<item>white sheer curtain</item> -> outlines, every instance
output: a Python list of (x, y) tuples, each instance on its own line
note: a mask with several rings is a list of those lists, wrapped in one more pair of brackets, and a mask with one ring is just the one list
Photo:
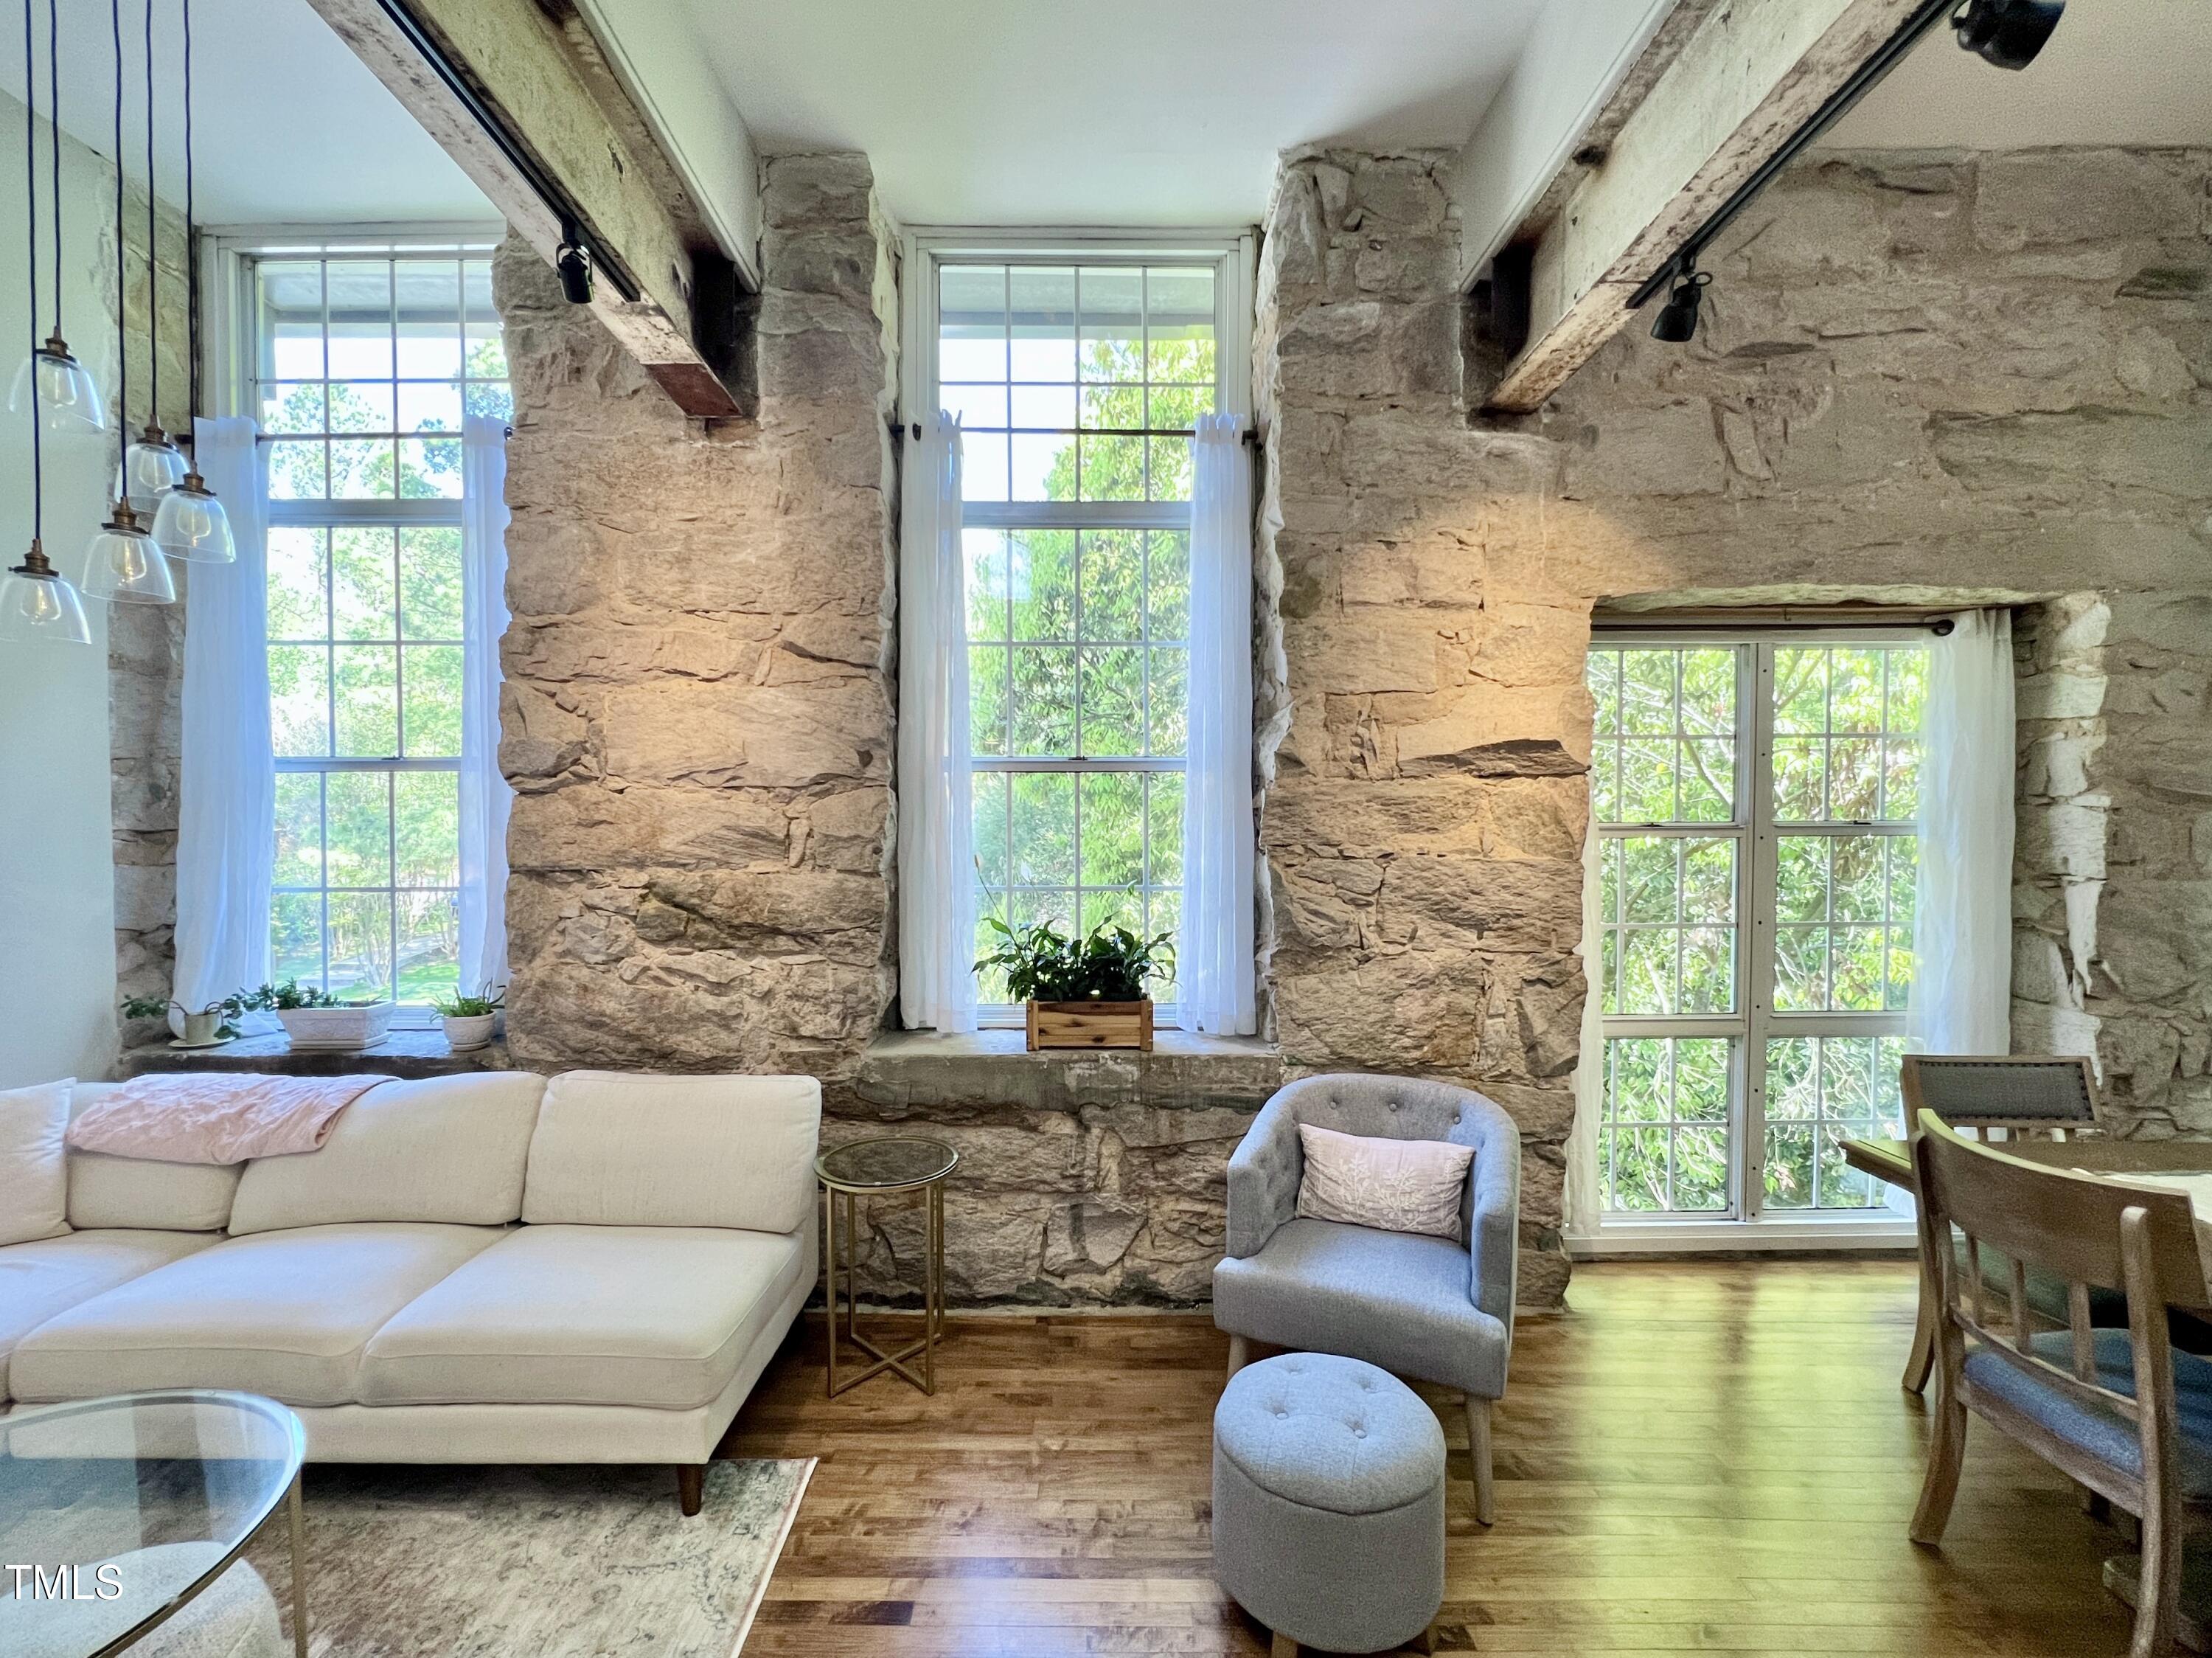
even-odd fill
[(931, 418), (905, 453), (900, 595), (901, 666), (898, 756), (902, 1012), (908, 1028), (933, 1027), (945, 1034), (976, 1029), (975, 873), (973, 844), (968, 658), (962, 515), (962, 439), (958, 420), (940, 411)]
[(1575, 1113), (1566, 1143), (1565, 1215), (1569, 1239), (1595, 1237), (1601, 1227), (1604, 1206), (1598, 1132), (1604, 1115), (1605, 1050), (1602, 1031), (1601, 965), (1601, 842), (1594, 802), (1587, 825), (1583, 853), (1583, 933), (1580, 950), (1587, 982), (1580, 1033), (1580, 1059), (1575, 1076)]
[(1908, 1039), (1915, 1051), (1998, 1055), (2008, 1051), (2012, 871), (2014, 829), (2014, 675), (2008, 612), (1991, 609), (1960, 614), (1951, 634), (1931, 642), (1921, 767), (1915, 949), (1918, 964), (1909, 1006)]
[(508, 872), (507, 841), (513, 792), (499, 767), (500, 642), (510, 619), (504, 592), (507, 565), (505, 536), (510, 516), (504, 500), (506, 426), (498, 418), (471, 415), (464, 421), (464, 637), (461, 763), (459, 777), (459, 984), (463, 993), (483, 993), (508, 981), (505, 894)]
[(274, 780), (267, 663), (265, 473), (254, 421), (234, 417), (196, 421), (194, 454), (197, 467), (225, 505), (236, 547), (234, 563), (191, 564), (186, 594), (173, 996), (185, 1009), (196, 1010), (240, 990), (260, 985), (269, 973), (270, 894), (274, 854)]
[(1194, 451), (1182, 921), (1178, 971), (1182, 1022), (1189, 1030), (1243, 1035), (1255, 1029), (1253, 782), (1251, 470), (1237, 416), (1200, 416), (1192, 442)]

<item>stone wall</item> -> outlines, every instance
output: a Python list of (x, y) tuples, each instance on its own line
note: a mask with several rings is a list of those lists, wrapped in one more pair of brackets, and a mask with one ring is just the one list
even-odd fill
[[(1556, 1238), (1583, 979), (1577, 958), (1589, 716), (1580, 667), (1595, 603), (2056, 600), (2026, 631), (2056, 665), (2092, 648), (2060, 618), (2127, 617), (2125, 642), (2096, 641), (2107, 675), (2124, 655), (2128, 685), (2106, 693), (2091, 771), (2036, 785), (2112, 820), (2110, 856), (2095, 931), (2110, 959), (2117, 916), (2164, 941), (2106, 991), (2100, 1047), (2124, 1107), (2148, 1096), (2135, 1076), (2203, 1072), (2207, 899), (2194, 832), (2205, 676), (2185, 649), (2212, 538), (2212, 253), (2205, 151), (1816, 155), (1788, 172), (1713, 250), (1706, 325), (1691, 348), (1662, 346), (1632, 324), (1533, 418), (1471, 423), (1460, 394), (1455, 235), (1436, 154), (1312, 151), (1286, 156), (1265, 231), (1255, 378), (1268, 444), (1259, 546), (1267, 657), (1282, 689), (1262, 705), (1269, 965), (1285, 1061), (1296, 1068), (1361, 1067), (1464, 1076), (1514, 1112), (1527, 1142), (1522, 1299), (1556, 1295), (1566, 1275)], [(2051, 835), (2023, 823), (2023, 931), (2047, 938), (2069, 876), (2027, 861)]]
[[(173, 978), (184, 632), (187, 611), (189, 566), (172, 562), (179, 601), (171, 606), (112, 605), (108, 619), (109, 712), (118, 996), (168, 996)], [(146, 199), (143, 186), (131, 186), (127, 193), (125, 304), (134, 432), (146, 422), (152, 341), (159, 338), (161, 423), (173, 435), (188, 430), (191, 418), (188, 327), (188, 257), (183, 216), (164, 202), (157, 218), (158, 283), (150, 280), (145, 257)], [(102, 234), (101, 290), (107, 300), (101, 340), (80, 337), (71, 344), (89, 362), (106, 365), (103, 389), (115, 395), (115, 248), (112, 226)], [(128, 1037), (157, 1030), (152, 1021), (126, 1031)]]
[(509, 1045), (521, 1064), (844, 1073), (881, 1021), (893, 991), (891, 759), (895, 479), (889, 435), (896, 253), (862, 157), (814, 155), (764, 163), (764, 290), (757, 300), (759, 418), (708, 428), (686, 419), (584, 309), (564, 303), (550, 269), (511, 236), (494, 267), (517, 403), (507, 476), (510, 630), (504, 643), (501, 763), (518, 791), (511, 828)]
[[(881, 1123), (937, 1124), (964, 1152), (948, 1203), (955, 1297), (1042, 1302), (1197, 1300), (1219, 1240), (1220, 1164), (1276, 1076), (1360, 1067), (1468, 1080), (1512, 1111), (1526, 1137), (1522, 1301), (1556, 1299), (1567, 1277), (1558, 1235), (1581, 1004), (1581, 869), (1590, 712), (1581, 675), (1594, 605), (1879, 599), (2019, 604), (2023, 674), (2020, 1024), (2023, 1046), (2097, 1045), (2118, 1100), (2152, 1125), (2209, 1108), (2202, 1033), (2212, 908), (2201, 616), (2212, 515), (2212, 256), (2203, 152), (1817, 155), (1787, 174), (1714, 251), (1706, 328), (1687, 350), (1624, 332), (1539, 416), (1497, 425), (1471, 418), (1462, 395), (1456, 235), (1435, 154), (1315, 151), (1286, 156), (1266, 227), (1254, 373), (1267, 443), (1258, 551), (1263, 973), (1280, 1055), (1048, 1060), (869, 1048), (891, 1003), (892, 455), (885, 442), (894, 256), (858, 157), (787, 157), (768, 163), (758, 423), (709, 431), (685, 424), (527, 253), (509, 247), (497, 272), (517, 386), (504, 763), (514, 782), (512, 1037), (520, 1064), (803, 1069), (827, 1078), (830, 1139)], [(887, 1215), (867, 1239), (871, 1285), (913, 1264), (911, 1220)]]

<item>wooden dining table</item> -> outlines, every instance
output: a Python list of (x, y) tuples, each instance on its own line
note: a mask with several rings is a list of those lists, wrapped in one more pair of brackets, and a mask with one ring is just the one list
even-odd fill
[[(2008, 1155), (2062, 1168), (2184, 1192), (2191, 1198), (2200, 1248), (2212, 1270), (2212, 1139), (2122, 1140), (2090, 1138), (2061, 1140), (2023, 1137), (2004, 1141), (1998, 1147)], [(1838, 1145), (1847, 1163), (1858, 1171), (1918, 1195), (1909, 1143), (1895, 1138), (1843, 1139)], [(1902, 1382), (1913, 1393), (1923, 1392), (1932, 1369), (1935, 1318), (1932, 1288), (1923, 1272), (1914, 1338)]]

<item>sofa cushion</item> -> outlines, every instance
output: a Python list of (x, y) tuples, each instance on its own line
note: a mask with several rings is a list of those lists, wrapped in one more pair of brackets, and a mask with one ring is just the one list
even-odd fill
[(528, 1072), (489, 1072), (386, 1083), (362, 1096), (337, 1117), (324, 1145), (316, 1151), (252, 1160), (241, 1179), (228, 1223), (234, 1235), (337, 1222), (401, 1221), (493, 1226), (514, 1221), (520, 1212), (525, 1164), (544, 1087), (543, 1079)]
[(66, 1234), (0, 1248), (0, 1400), (9, 1399), (9, 1361), (21, 1338), (55, 1316), (114, 1287), (210, 1245), (216, 1240), (205, 1233), (132, 1230), (79, 1229)]
[(0, 1246), (47, 1238), (67, 1231), (67, 1174), (64, 1144), (73, 1082), (65, 1080), (0, 1092)]
[(579, 1071), (558, 1075), (550, 1081), (530, 1152), (522, 1217), (532, 1223), (739, 1228), (786, 1233), (811, 1224), (816, 1199), (813, 1166), (818, 1138), (821, 1087), (810, 1076), (732, 1075), (681, 1076)]
[[(75, 1227), (217, 1232), (227, 1227), (243, 1166), (183, 1164), (70, 1149), (67, 1155), (70, 1223)], [(118, 1084), (79, 1082), (71, 1092), (70, 1118), (112, 1093)]]
[(354, 1403), (361, 1352), (369, 1338), (402, 1308), (502, 1235), (499, 1229), (420, 1222), (319, 1226), (227, 1240), (107, 1291), (41, 1325), (16, 1346), (11, 1384), (20, 1399), (48, 1400), (170, 1387), (213, 1387), (259, 1393), (296, 1405)]
[(488, 1403), (614, 1405), (692, 1410), (717, 1398), (799, 1282), (804, 1253), (799, 1238), (763, 1232), (714, 1228), (548, 1225), (525, 1226), (475, 1258), (399, 1312), (370, 1341), (362, 1368), (360, 1399), (369, 1405)]
[(1458, 1387), (1493, 1400), (1503, 1396), (1510, 1337), (1504, 1322), (1474, 1305), (1470, 1295), (1471, 1257), (1453, 1240), (1300, 1217), (1279, 1227), (1256, 1256), (1224, 1259), (1214, 1270), (1214, 1320), (1221, 1329), (1282, 1346), (1359, 1357), (1400, 1375)]

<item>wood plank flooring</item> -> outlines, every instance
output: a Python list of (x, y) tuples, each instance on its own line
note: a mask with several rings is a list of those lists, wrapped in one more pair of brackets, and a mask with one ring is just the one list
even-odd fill
[[(1591, 1654), (1906, 1655), (1926, 1658), (2124, 1654), (2130, 1618), (2098, 1585), (2100, 1560), (2126, 1546), (2120, 1532), (2086, 1517), (2067, 1483), (1978, 1423), (1972, 1429), (1963, 1490), (1942, 1554), (1915, 1550), (1905, 1534), (1920, 1478), (1927, 1415), (1897, 1384), (1913, 1317), (1912, 1273), (1905, 1262), (1615, 1263), (1578, 1269), (1566, 1314), (1522, 1321), (1496, 1429), (1499, 1523), (1486, 1533), (1471, 1521), (1461, 1412), (1439, 1411), (1452, 1449), (1447, 1590), (1439, 1649), (1568, 1658)], [(723, 1445), (724, 1455), (819, 1455), (821, 1465), (745, 1649), (746, 1658), (1050, 1658), (1065, 1654), (1264, 1655), (1266, 1638), (1213, 1585), (1208, 1544), (1210, 1413), (1221, 1383), (1226, 1343), (1202, 1317), (956, 1318), (940, 1354), (935, 1399), (882, 1377), (831, 1402), (823, 1399), (819, 1321), (797, 1330)]]

